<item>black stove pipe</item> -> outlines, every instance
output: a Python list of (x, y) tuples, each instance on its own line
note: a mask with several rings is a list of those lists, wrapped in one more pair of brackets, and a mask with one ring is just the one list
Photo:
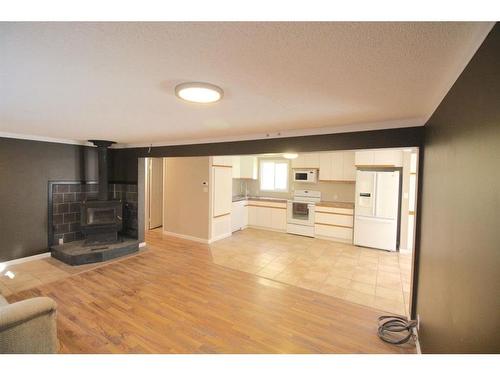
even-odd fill
[(108, 201), (108, 185), (109, 181), (108, 176), (108, 147), (109, 147), (116, 142), (111, 141), (99, 140), (88, 140), (92, 143), (98, 148), (98, 181), (99, 185), (98, 196), (98, 200), (103, 201)]

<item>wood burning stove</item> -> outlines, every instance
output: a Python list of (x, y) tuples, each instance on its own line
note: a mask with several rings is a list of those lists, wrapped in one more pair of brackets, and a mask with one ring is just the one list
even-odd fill
[(108, 183), (107, 156), (108, 148), (114, 141), (91, 141), (98, 147), (99, 183), (97, 200), (84, 200), (80, 206), (80, 229), (84, 236), (84, 241), (73, 241), (57, 245), (51, 247), (51, 255), (62, 262), (72, 265), (79, 265), (105, 261), (139, 251), (139, 240), (118, 234), (123, 228), (123, 202), (119, 200), (109, 200)]
[(91, 140), (98, 148), (99, 186), (98, 197), (98, 201), (84, 201), (81, 205), (81, 229), (85, 239), (85, 244), (89, 245), (114, 243), (119, 241), (118, 233), (122, 228), (123, 214), (122, 201), (112, 200), (108, 200), (108, 181), (107, 158), (108, 147), (115, 142), (107, 141)]
[(117, 242), (119, 240), (118, 233), (122, 228), (123, 217), (122, 212), (122, 201), (86, 201), (81, 204), (81, 229), (85, 239), (85, 244), (93, 245), (96, 244), (105, 244)]

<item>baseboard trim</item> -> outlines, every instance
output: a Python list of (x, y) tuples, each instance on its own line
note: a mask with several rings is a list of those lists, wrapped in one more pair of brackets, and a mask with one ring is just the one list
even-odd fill
[(18, 264), (30, 261), (37, 260), (49, 257), (51, 256), (51, 252), (46, 252), (44, 253), (35, 255), (16, 259), (4, 262), (0, 262), (0, 264), (2, 264), (6, 266)]
[(415, 342), (416, 346), (417, 354), (422, 354), (421, 348), (419, 340), (418, 332), (417, 328), (413, 328), (414, 338), (415, 336)]
[(256, 226), (252, 225), (249, 225), (244, 228), (244, 229), (249, 228), (254, 229), (265, 230), (275, 232), (283, 233), (287, 233), (286, 229), (284, 230), (280, 229), (276, 229), (267, 227)]
[(193, 236), (176, 233), (167, 231), (163, 231), (164, 234), (170, 236), (188, 240), (201, 243), (208, 244), (209, 242), (209, 240)]
[(405, 254), (411, 254), (412, 252), (412, 250), (404, 249), (405, 248), (400, 248), (399, 251), (400, 253)]
[(345, 239), (333, 237), (323, 236), (319, 235), (315, 235), (314, 239), (315, 238), (322, 239), (322, 240), (326, 240), (334, 242), (350, 244), (352, 245), (353, 244), (353, 240), (351, 239)]
[(225, 233), (225, 234), (218, 236), (209, 240), (208, 241), (207, 243), (209, 244), (232, 236), (232, 233)]

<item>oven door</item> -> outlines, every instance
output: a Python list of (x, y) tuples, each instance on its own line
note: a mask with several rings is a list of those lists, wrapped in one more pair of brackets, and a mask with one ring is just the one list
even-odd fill
[(301, 225), (314, 226), (314, 204), (303, 202), (290, 201), (288, 204), (287, 214), (288, 216), (288, 223)]

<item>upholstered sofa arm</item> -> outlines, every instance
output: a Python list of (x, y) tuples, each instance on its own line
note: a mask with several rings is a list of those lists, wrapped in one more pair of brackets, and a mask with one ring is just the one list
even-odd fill
[(56, 303), (51, 299), (47, 297), (37, 297), (6, 305), (0, 307), (0, 353), (54, 353), (58, 351), (58, 346), (56, 324)]

